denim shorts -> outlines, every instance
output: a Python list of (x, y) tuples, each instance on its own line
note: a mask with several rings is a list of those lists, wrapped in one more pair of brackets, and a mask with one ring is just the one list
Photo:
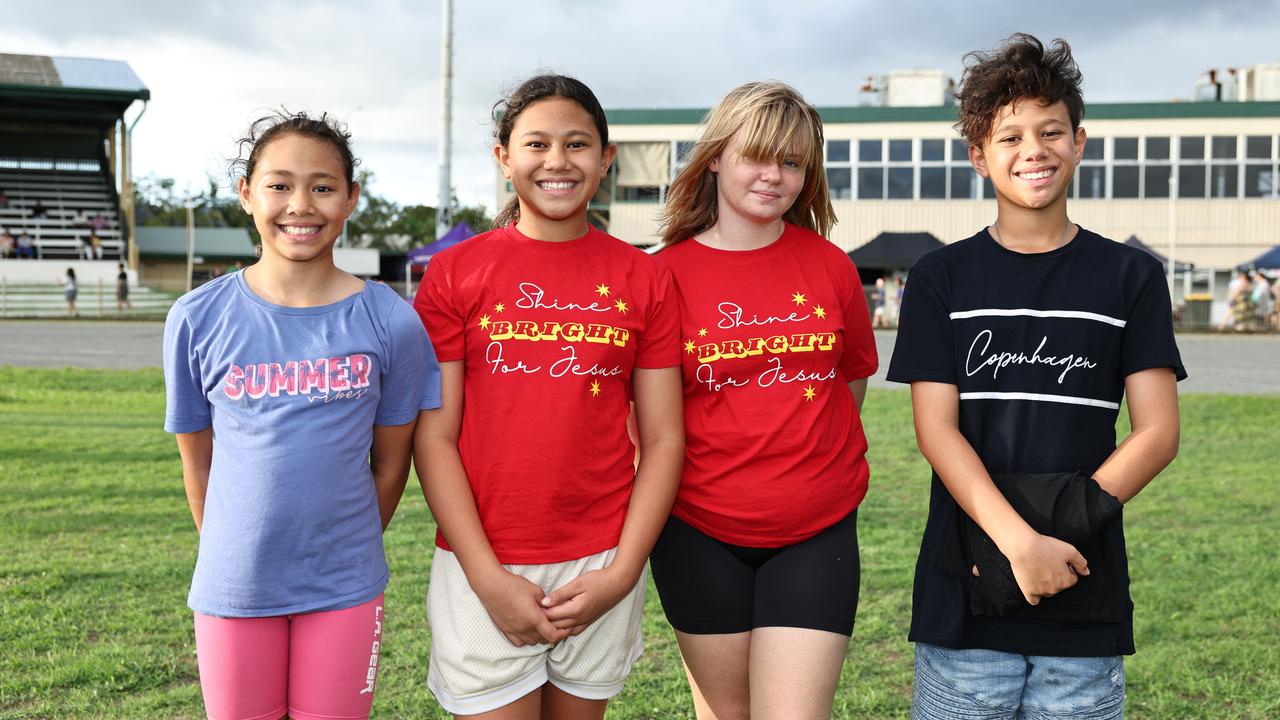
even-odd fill
[(915, 649), (915, 677), (912, 712), (912, 720), (989, 720), (1023, 718), (1030, 720), (1052, 720), (1073, 718), (1081, 720), (1110, 720), (1124, 718), (1125, 678), (1122, 657), (1075, 657), (1029, 656), (982, 649), (954, 649), (917, 642)]

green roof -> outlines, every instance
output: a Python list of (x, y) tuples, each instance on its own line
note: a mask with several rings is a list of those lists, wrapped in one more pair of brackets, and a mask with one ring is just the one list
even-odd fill
[[(248, 230), (241, 228), (220, 228), (196, 227), (194, 255), (205, 257), (230, 258), (254, 258), (255, 252)], [(136, 229), (138, 249), (142, 256), (157, 257), (185, 257), (187, 253), (187, 231), (185, 227), (164, 227), (142, 226)]]
[[(1086, 104), (1085, 115), (1087, 120), (1213, 118), (1280, 118), (1280, 102), (1257, 101), (1253, 102), (1158, 102), (1136, 103), (1100, 103)], [(847, 106), (817, 108), (825, 123), (955, 122), (957, 118), (956, 106), (896, 107)], [(606, 109), (609, 124), (628, 125), (664, 124), (683, 125), (699, 123), (708, 110), (696, 108)]]

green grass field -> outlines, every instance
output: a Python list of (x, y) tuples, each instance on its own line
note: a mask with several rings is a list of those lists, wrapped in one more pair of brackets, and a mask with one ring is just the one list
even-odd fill
[[(175, 442), (162, 430), (163, 394), (161, 372), (59, 371), (0, 368), (0, 718), (203, 718), (186, 592), (198, 542), (184, 499)], [(1185, 396), (1181, 456), (1126, 512), (1139, 653), (1128, 661), (1129, 718), (1280, 718), (1280, 424), (1280, 397)], [(907, 717), (910, 696), (912, 647), (906, 641), (912, 571), (927, 504), (928, 469), (915, 451), (907, 392), (871, 390), (866, 423), (871, 435), (872, 489), (860, 512), (863, 574), (861, 606), (836, 705), (836, 717)], [(393, 575), (387, 594), (388, 627), (374, 716), (382, 718), (444, 717), (425, 687), (428, 650), (424, 605), (434, 526), (413, 479), (385, 541)], [(688, 718), (692, 712), (674, 641), (651, 590), (646, 615), (647, 651), (609, 713), (610, 718)]]

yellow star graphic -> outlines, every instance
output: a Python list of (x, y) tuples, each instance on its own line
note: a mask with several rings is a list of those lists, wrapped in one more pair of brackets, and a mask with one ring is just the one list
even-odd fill
[(614, 306), (620, 313), (625, 314), (628, 312), (628, 306), (626, 302), (619, 298), (614, 304)]
[(595, 288), (595, 292), (601, 296), (606, 298), (610, 293), (610, 287), (602, 283)]
[(811, 402), (816, 395), (815, 389), (811, 384), (804, 389), (804, 397), (807, 402)]
[(820, 319), (825, 319), (826, 315), (826, 311), (823, 307), (819, 306), (814, 306), (814, 314)]
[(478, 324), (481, 329), (487, 329), (491, 323), (490, 318), (488, 314), (483, 314), (479, 320)]
[(691, 339), (687, 339), (684, 344), (684, 348), (687, 353), (692, 354), (695, 350), (695, 342)]
[(704, 337), (706, 336), (708, 332), (706, 328), (700, 328), (697, 333), (699, 337)]
[(502, 302), (497, 302), (494, 307), (494, 311), (497, 313), (501, 313), (505, 311), (505, 306)]
[(792, 297), (792, 301), (798, 305), (802, 305), (806, 303), (806, 298), (804, 294), (800, 292), (795, 292)]
[(593, 381), (590, 387), (590, 391), (593, 397), (598, 396), (601, 392), (600, 385), (598, 381)]

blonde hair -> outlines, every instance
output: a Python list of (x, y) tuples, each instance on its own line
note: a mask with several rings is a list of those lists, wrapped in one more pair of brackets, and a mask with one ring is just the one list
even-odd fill
[(705, 131), (693, 149), (687, 163), (668, 189), (661, 230), (662, 245), (667, 246), (701, 233), (712, 227), (718, 220), (716, 176), (710, 169), (711, 162), (721, 156), (733, 138), (739, 136), (738, 151), (742, 157), (753, 161), (780, 160), (797, 146), (805, 174), (804, 185), (793, 205), (783, 215), (785, 221), (812, 230), (825, 237), (837, 220), (831, 205), (823, 162), (824, 144), (822, 121), (817, 111), (793, 88), (780, 81), (750, 82), (731, 90), (704, 119)]

